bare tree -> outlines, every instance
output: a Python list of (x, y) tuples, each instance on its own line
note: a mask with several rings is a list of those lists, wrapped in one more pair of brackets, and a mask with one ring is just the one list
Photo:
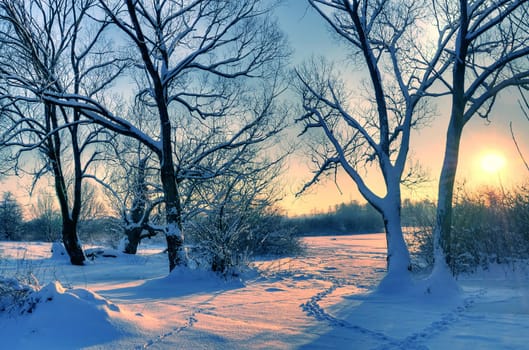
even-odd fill
[[(269, 16), (269, 9), (265, 1), (257, 0), (204, 0), (187, 2), (169, 1), (158, 1), (152, 2), (127, 0), (123, 2), (114, 2), (99, 0), (99, 4), (106, 14), (128, 39), (135, 50), (133, 59), (138, 70), (137, 75), (145, 77), (146, 84), (137, 92), (137, 99), (156, 112), (158, 131), (151, 133), (139, 129), (124, 117), (117, 116), (101, 102), (81, 94), (66, 94), (47, 89), (42, 97), (50, 103), (76, 108), (86, 117), (120, 134), (133, 137), (144, 143), (158, 157), (165, 208), (165, 229), (170, 271), (185, 261), (182, 252), (183, 241), (182, 222), (182, 201), (179, 185), (179, 174), (186, 174), (185, 179), (191, 172), (176, 168), (175, 159), (179, 159), (180, 152), (173, 140), (174, 128), (179, 128), (183, 121), (190, 118), (201, 120), (230, 116), (233, 121), (222, 144), (207, 144), (198, 149), (197, 160), (207, 158), (221, 149), (239, 149), (267, 138), (273, 131), (263, 126), (270, 116), (270, 107), (257, 111), (243, 108), (249, 87), (261, 89), (260, 79), (273, 79), (280, 69), (285, 55), (283, 37)], [(277, 95), (277, 86), (273, 84), (267, 96), (273, 100)], [(240, 116), (252, 116), (241, 124)], [(185, 138), (190, 130), (183, 130)], [(189, 164), (199, 164), (193, 161)]]
[[(386, 281), (398, 282), (407, 278), (410, 262), (409, 252), (403, 237), (400, 218), (401, 198), (401, 184), (407, 178), (406, 165), (412, 129), (424, 123), (435, 111), (429, 106), (425, 97), (433, 95), (427, 92), (448, 67), (443, 49), (450, 39), (451, 27), (432, 38), (440, 49), (433, 51), (416, 38), (429, 19), (428, 4), (422, 1), (389, 1), (309, 0), (309, 4), (315, 9), (350, 50), (355, 65), (365, 67), (367, 74), (366, 81), (356, 86), (342, 78), (344, 71), (340, 71), (327, 62), (314, 60), (296, 71), (299, 82), (298, 88), (304, 113), (298, 120), (304, 124), (303, 133), (320, 142), (312, 145), (312, 156), (316, 166), (314, 178), (304, 186), (304, 190), (318, 181), (323, 175), (335, 172), (340, 168), (353, 180), (362, 196), (381, 214), (384, 220), (387, 243), (388, 274)], [(367, 182), (364, 174), (365, 169), (378, 174), (385, 185), (383, 194), (377, 194)], [(347, 89), (357, 88), (356, 94)]]
[(138, 160), (137, 164), (134, 168), (132, 183), (131, 187), (132, 201), (130, 210), (124, 212), (123, 218), (125, 223), (124, 234), (127, 238), (126, 244), (124, 248), (124, 252), (130, 254), (136, 254), (138, 246), (142, 239), (153, 237), (161, 231), (152, 226), (151, 212), (161, 200), (154, 201), (149, 199), (148, 192), (149, 190), (147, 182), (147, 156)]
[(443, 163), (439, 181), (436, 223), (434, 231), (434, 243), (435, 259), (434, 274), (446, 270), (446, 264), (450, 265), (452, 258), (450, 254), (453, 192), (463, 129), (475, 115), (484, 118), (488, 117), (500, 92), (510, 87), (529, 83), (529, 67), (527, 61), (529, 54), (529, 25), (527, 21), (529, 6), (529, 2), (516, 0), (478, 1), (460, 0), (456, 2), (434, 1), (435, 20), (439, 30), (448, 26), (455, 29), (450, 47), (444, 49), (450, 54), (451, 70), (451, 80), (448, 75), (441, 80), (448, 90), (451, 100), (451, 109)]
[[(62, 217), (62, 240), (73, 264), (82, 265), (85, 258), (77, 236), (77, 227), (82, 205), (82, 180), (89, 167), (98, 159), (98, 152), (94, 150), (96, 144), (105, 138), (102, 128), (92, 126), (84, 127), (80, 112), (75, 109), (69, 110), (40, 99), (41, 90), (49, 90), (58, 93), (82, 93), (94, 97), (101, 94), (123, 69), (121, 62), (106, 51), (103, 36), (107, 23), (93, 21), (94, 2), (90, 0), (79, 1), (45, 0), (30, 1), (17, 0), (13, 1), (0, 1), (1, 40), (4, 45), (1, 56), (0, 75), (6, 87), (2, 91), (3, 114), (10, 124), (2, 135), (2, 146), (15, 148), (15, 170), (19, 170), (22, 155), (35, 150), (40, 152), (43, 159), (43, 166), (34, 172), (35, 182), (46, 172), (52, 172)], [(70, 189), (68, 178), (70, 158), (72, 163), (72, 185)]]

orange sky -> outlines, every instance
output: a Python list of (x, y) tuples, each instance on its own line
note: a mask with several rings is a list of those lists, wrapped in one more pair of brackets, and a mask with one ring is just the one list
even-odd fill
[[(463, 135), (458, 172), (458, 181), (464, 181), (471, 189), (483, 186), (498, 186), (500, 182), (506, 187), (529, 180), (529, 173), (518, 154), (509, 130), (509, 123), (512, 122), (518, 142), (529, 162), (529, 121), (524, 118), (517, 103), (517, 92), (507, 91), (500, 96), (490, 116), (490, 124), (477, 116), (466, 125)], [(343, 57), (344, 47), (336, 42), (335, 37), (318, 16), (308, 6), (306, 1), (294, 0), (287, 0), (278, 11), (280, 23), (289, 36), (294, 52), (293, 64), (298, 64), (308, 57), (322, 55), (331, 60), (335, 57)], [(345, 175), (339, 177), (340, 192), (331, 180), (317, 185), (308, 193), (300, 198), (294, 198), (293, 194), (301, 188), (303, 181), (310, 178), (310, 173), (306, 166), (307, 160), (296, 159), (290, 166), (290, 194), (283, 200), (283, 205), (291, 216), (327, 210), (337, 204), (354, 200), (363, 201), (352, 181)], [(413, 159), (418, 160), (423, 167), (429, 170), (429, 174), (433, 181), (414, 192), (403, 190), (403, 197), (415, 199), (427, 196), (432, 199), (436, 198), (437, 180), (441, 166), (450, 105), (449, 100), (436, 102), (439, 115), (429, 126), (414, 132), (411, 139), (410, 155)], [(491, 152), (501, 153), (506, 159), (505, 167), (496, 174), (485, 173), (481, 165), (481, 158)], [(358, 72), (342, 72), (351, 79), (358, 79)]]
[[(509, 125), (511, 121), (519, 145), (529, 162), (529, 121), (524, 119), (515, 99), (511, 102), (504, 98), (499, 100), (490, 117), (490, 123), (476, 116), (465, 128), (462, 138), (457, 180), (465, 182), (470, 190), (484, 186), (497, 186), (501, 184), (507, 188), (513, 185), (529, 181), (529, 172), (525, 167), (517, 151), (510, 133)], [(407, 198), (416, 199), (427, 197), (433, 200), (436, 196), (437, 182), (441, 167), (448, 118), (448, 114), (445, 110), (431, 125), (413, 133), (410, 154), (416, 160), (428, 171), (432, 181), (413, 192), (403, 189), (403, 197)], [(307, 214), (312, 212), (325, 211), (337, 204), (354, 200), (363, 201), (354, 184), (344, 173), (339, 177), (340, 193), (332, 181), (316, 185), (309, 193), (298, 199), (291, 195), (284, 199), (283, 205), (291, 215)], [(303, 165), (307, 162), (303, 160), (297, 160), (298, 164), (290, 166), (291, 170), (290, 175), (297, 180), (291, 179), (292, 192), (298, 191), (304, 179), (310, 178), (309, 170)], [(482, 166), (483, 157), (492, 153), (501, 154), (505, 159), (505, 166), (496, 173), (487, 173)]]

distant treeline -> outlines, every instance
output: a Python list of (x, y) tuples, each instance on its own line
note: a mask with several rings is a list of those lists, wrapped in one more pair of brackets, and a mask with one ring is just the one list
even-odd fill
[[(382, 217), (371, 205), (358, 203), (356, 200), (349, 203), (337, 205), (326, 213), (320, 213), (291, 218), (288, 219), (296, 234), (301, 236), (314, 235), (355, 234), (384, 232), (384, 225)], [(429, 220), (432, 216), (435, 210), (435, 204), (428, 200), (424, 200), (417, 202), (413, 202), (409, 200), (404, 200), (401, 212), (403, 226), (414, 226), (423, 225), (425, 220)]]
[(383, 232), (384, 226), (381, 216), (371, 205), (363, 204), (354, 201), (350, 203), (338, 205), (326, 213), (321, 213), (298, 217), (288, 219), (297, 235), (345, 234)]

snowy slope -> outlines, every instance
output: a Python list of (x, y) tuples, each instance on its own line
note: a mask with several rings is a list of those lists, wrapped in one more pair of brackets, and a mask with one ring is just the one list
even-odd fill
[(44, 287), (37, 294), (39, 300), (32, 313), (23, 315), (0, 313), (0, 339), (2, 349), (326, 349), (506, 349), (529, 349), (529, 296), (528, 273), (522, 268), (512, 270), (502, 266), (458, 280), (464, 293), (457, 297), (441, 298), (426, 294), (408, 293), (395, 296), (373, 292), (384, 274), (385, 260), (385, 240), (383, 235), (350, 236), (306, 238), (307, 251), (304, 256), (254, 262), (259, 273), (249, 273), (240, 280), (225, 281), (209, 273), (178, 269), (167, 277), (166, 259), (161, 247), (143, 246), (139, 256), (131, 256), (110, 252), (118, 257), (99, 257), (84, 267), (70, 266), (64, 257), (52, 257), (49, 244), (0, 243), (0, 270), (2, 276), (31, 271)]

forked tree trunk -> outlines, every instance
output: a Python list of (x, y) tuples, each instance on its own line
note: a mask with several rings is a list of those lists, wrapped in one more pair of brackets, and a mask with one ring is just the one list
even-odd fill
[(137, 173), (134, 180), (133, 191), (134, 198), (130, 215), (130, 219), (125, 217), (125, 222), (124, 235), (128, 238), (124, 249), (124, 253), (129, 254), (136, 254), (138, 246), (142, 238), (141, 236), (143, 231), (143, 223), (145, 219), (146, 211), (147, 193), (147, 187), (145, 179), (146, 175), (145, 171), (146, 169), (147, 157), (139, 160), (137, 168)]
[(166, 223), (165, 234), (166, 238), (169, 263), (169, 270), (172, 271), (177, 266), (184, 262), (183, 246), (184, 238), (182, 232), (182, 220), (181, 205), (173, 158), (172, 139), (172, 131), (171, 120), (168, 109), (169, 102), (167, 98), (167, 85), (162, 79), (151, 57), (152, 53), (150, 48), (147, 46), (145, 37), (139, 20), (137, 14), (135, 1), (130, 0), (126, 0), (126, 5), (137, 39), (136, 44), (142, 56), (142, 60), (149, 75), (152, 80), (154, 97), (158, 111), (160, 124), (160, 136), (161, 148), (158, 154), (160, 162), (160, 172), (161, 180), (164, 196), (166, 215)]
[[(61, 139), (59, 133), (55, 132), (47, 141), (47, 155), (53, 172), (55, 189), (60, 208), (62, 220), (62, 237), (63, 243), (73, 265), (84, 265), (85, 257), (77, 235), (77, 228), (79, 208), (79, 203), (75, 203), (77, 206), (72, 215), (70, 214), (67, 187), (62, 169), (61, 154)], [(46, 103), (45, 108), (46, 126), (48, 130), (57, 130), (58, 126), (56, 109), (57, 107)], [(80, 198), (80, 190), (76, 183), (76, 191), (75, 195), (77, 202)]]

